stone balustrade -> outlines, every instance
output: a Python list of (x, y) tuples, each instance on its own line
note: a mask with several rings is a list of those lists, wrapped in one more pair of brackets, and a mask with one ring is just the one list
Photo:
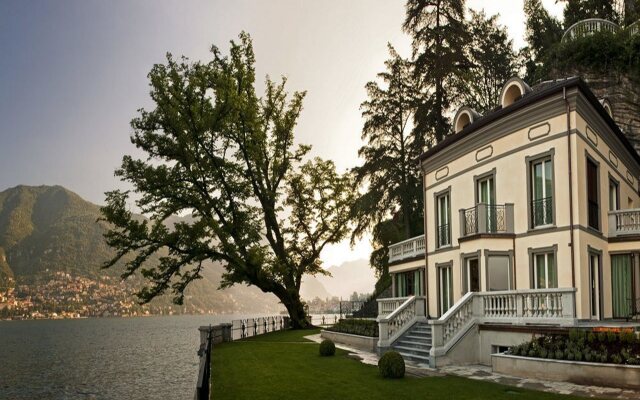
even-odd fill
[(626, 235), (640, 235), (640, 209), (629, 209), (627, 210), (621, 210), (611, 211), (608, 213), (609, 237), (614, 237)]
[[(421, 296), (412, 296), (407, 298), (392, 312), (388, 314), (379, 315), (377, 319), (379, 326), (379, 336), (378, 347), (382, 349), (387, 348), (405, 332), (416, 322), (420, 320), (426, 320), (426, 298)], [(380, 299), (378, 304), (382, 303), (390, 305), (399, 299)], [(384, 302), (384, 300), (392, 300), (388, 302)]]
[(564, 326), (571, 326), (576, 324), (575, 309), (575, 288), (561, 288), (559, 289), (539, 289), (487, 292), (469, 292), (439, 319), (428, 321), (432, 328), (432, 346), (430, 354), (432, 361), (437, 357), (442, 356), (476, 324), (493, 323), (498, 323), (518, 325), (533, 324), (544, 324)]
[(393, 244), (389, 246), (389, 262), (392, 262), (415, 257), (420, 256), (424, 254), (425, 246), (425, 235), (421, 235), (406, 240), (398, 243)]

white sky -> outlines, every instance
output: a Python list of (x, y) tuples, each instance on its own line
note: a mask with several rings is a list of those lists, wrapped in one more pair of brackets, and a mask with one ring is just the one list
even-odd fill
[[(499, 14), (499, 24), (506, 26), (516, 49), (523, 47), (525, 43), (524, 37), (525, 27), (523, 8), (524, 0), (467, 0), (467, 6), (477, 11), (484, 9), (487, 15)], [(368, 259), (372, 249), (368, 237), (352, 248), (345, 242), (325, 248), (322, 257), (325, 267), (342, 264), (342, 262), (360, 259)], [(550, 13), (558, 18), (562, 19), (563, 4), (556, 4), (556, 0), (543, 0), (542, 2)], [(400, 34), (391, 41), (399, 50), (403, 50), (405, 55), (409, 55), (409, 40), (404, 34)], [(349, 139), (348, 143), (341, 142), (339, 148), (352, 150), (361, 146), (362, 142), (354, 135)], [(345, 160), (349, 160), (349, 166), (352, 161), (352, 154), (339, 154), (343, 151), (334, 148), (336, 159), (344, 157)], [(351, 120), (350, 130), (361, 128), (361, 120)], [(384, 56), (375, 60), (379, 66), (384, 60)], [(357, 98), (348, 103), (357, 103)], [(357, 89), (353, 91), (359, 94)]]
[[(66, 0), (57, 2), (0, 2), (0, 110), (0, 190), (17, 185), (62, 185), (97, 204), (104, 204), (104, 192), (124, 187), (113, 174), (124, 154), (143, 157), (129, 142), (130, 122), (140, 107), (152, 108), (146, 76), (154, 63), (163, 62), (166, 51), (200, 60), (210, 60), (209, 48), (214, 43), (226, 53), (228, 42), (244, 30), (253, 36), (259, 94), (263, 92), (263, 77), (267, 74), (276, 79), (283, 75), (288, 76), (288, 90), (308, 90), (296, 133), (297, 142), (313, 145), (312, 155), (333, 160), (341, 171), (358, 165), (357, 152), (361, 145), (362, 120), (359, 107), (366, 98), (364, 86), (382, 70), (387, 56), (387, 42), (391, 42), (402, 55), (409, 55), (409, 38), (400, 30), (405, 14), (405, 0), (233, 0), (190, 0), (177, 2), (172, 0), (105, 1)], [(524, 29), (523, 0), (468, 0), (467, 5), (475, 9), (484, 8), (489, 15), (501, 13), (500, 22), (507, 26), (516, 48), (522, 46)], [(346, 242), (325, 249), (322, 255), (326, 267), (356, 259), (369, 258), (370, 243), (366, 238), (352, 250)], [(553, 14), (560, 15), (562, 7), (553, 0), (542, 1)]]

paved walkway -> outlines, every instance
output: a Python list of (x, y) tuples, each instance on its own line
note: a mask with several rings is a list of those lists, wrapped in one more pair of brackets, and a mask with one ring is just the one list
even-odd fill
[[(490, 367), (480, 365), (462, 366), (451, 366), (434, 369), (425, 364), (419, 364), (408, 362), (406, 366), (407, 375), (419, 377), (453, 375), (472, 379), (492, 382), (515, 387), (552, 393), (581, 396), (589, 398), (636, 400), (640, 399), (640, 393), (636, 391), (613, 388), (593, 386), (587, 386), (564, 382), (546, 381), (534, 379), (527, 379), (494, 373)], [(340, 348), (349, 352), (349, 357), (360, 360), (363, 364), (376, 365), (379, 358), (376, 354), (336, 343), (336, 347)], [(318, 343), (322, 341), (320, 334), (304, 337)]]

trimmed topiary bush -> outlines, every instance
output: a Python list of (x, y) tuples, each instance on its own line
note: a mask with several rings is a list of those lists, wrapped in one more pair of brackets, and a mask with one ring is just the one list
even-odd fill
[(330, 340), (326, 339), (322, 341), (320, 345), (319, 350), (320, 355), (324, 357), (329, 356), (333, 356), (335, 353), (335, 344)]
[(388, 351), (379, 359), (378, 365), (380, 373), (383, 378), (389, 378), (396, 379), (404, 377), (405, 371), (405, 365), (404, 361), (402, 357), (398, 352), (394, 351)]

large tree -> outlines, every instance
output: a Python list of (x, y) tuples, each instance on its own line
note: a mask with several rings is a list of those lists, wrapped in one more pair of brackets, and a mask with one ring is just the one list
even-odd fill
[(514, 49), (505, 27), (498, 25), (497, 14), (488, 18), (484, 12), (477, 12), (470, 10), (471, 17), (468, 22), (471, 39), (465, 49), (470, 65), (469, 69), (465, 70), (458, 82), (459, 103), (469, 106), (482, 114), (492, 110), (499, 105), (499, 97), (503, 84), (510, 78), (517, 74), (518, 66), (518, 56)]
[(616, 8), (616, 2), (611, 0), (560, 0), (566, 4), (563, 12), (564, 20), (564, 28), (567, 29), (576, 22), (591, 18), (601, 18), (618, 23), (621, 22), (621, 15)]
[(371, 257), (371, 262), (380, 276), (386, 275), (387, 255), (387, 245), (423, 232), (423, 203), (420, 176), (416, 161), (425, 146), (424, 136), (412, 129), (412, 121), (416, 107), (415, 90), (416, 82), (413, 75), (411, 62), (401, 57), (391, 45), (389, 45), (390, 58), (385, 62), (386, 70), (378, 74), (378, 80), (366, 83), (367, 99), (361, 106), (364, 123), (362, 138), (365, 144), (358, 152), (363, 164), (354, 169), (357, 183), (366, 188), (364, 193), (359, 197), (354, 208), (358, 220), (353, 237), (358, 237), (368, 230), (373, 233), (373, 244), (375, 249)]
[[(295, 126), (301, 111), (304, 93), (296, 92), (289, 96), (285, 90), (285, 80), (278, 84), (267, 78), (264, 97), (258, 97), (255, 90), (254, 54), (250, 37), (242, 33), (239, 42), (231, 42), (230, 54), (224, 57), (218, 48), (212, 47), (213, 59), (207, 63), (191, 62), (183, 57), (179, 62), (169, 55), (166, 63), (155, 65), (149, 74), (153, 110), (139, 110), (139, 116), (132, 120), (133, 134), (130, 140), (148, 156), (140, 160), (126, 155), (115, 174), (132, 186), (137, 198), (136, 205), (148, 219), (138, 220), (128, 208), (129, 192), (117, 190), (107, 193), (107, 204), (102, 210), (105, 220), (113, 225), (105, 237), (118, 254), (104, 266), (109, 268), (122, 258), (127, 262), (123, 278), (138, 272), (147, 279), (147, 286), (137, 293), (143, 303), (170, 291), (176, 303), (182, 303), (184, 290), (190, 282), (199, 278), (205, 260), (220, 261), (225, 265), (222, 288), (238, 283), (253, 285), (277, 296), (287, 309), (295, 328), (306, 326), (305, 310), (299, 294), (302, 275), (324, 273), (319, 257), (324, 247), (348, 237), (355, 185), (351, 176), (337, 173), (332, 162), (317, 159), (305, 161), (309, 146), (293, 146)], [(182, 222), (168, 228), (165, 222), (171, 215), (191, 213), (193, 222)], [(148, 265), (154, 253), (161, 255), (158, 263)]]
[(450, 131), (448, 116), (452, 102), (456, 97), (456, 81), (469, 66), (464, 49), (469, 40), (464, 18), (464, 0), (408, 0), (406, 7), (407, 11), (403, 29), (411, 35), (414, 61), (414, 74), (419, 77), (417, 91), (420, 100), (414, 117), (415, 128), (427, 141), (430, 145), (441, 141)]
[(525, 80), (532, 83), (548, 78), (548, 70), (544, 67), (545, 60), (552, 47), (559, 43), (564, 32), (562, 25), (557, 19), (550, 15), (540, 0), (525, 0), (524, 5), (524, 11), (526, 20), (525, 25), (526, 29), (525, 36), (527, 43), (527, 47), (523, 49), (522, 54), (525, 60), (526, 72)]

